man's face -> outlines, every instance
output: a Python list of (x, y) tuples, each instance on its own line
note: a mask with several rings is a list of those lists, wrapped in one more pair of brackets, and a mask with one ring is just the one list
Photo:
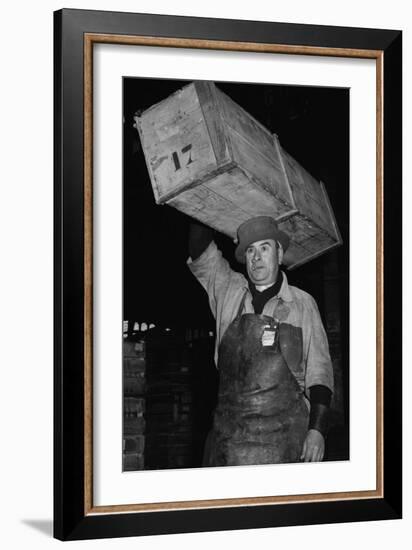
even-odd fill
[(266, 240), (257, 241), (251, 244), (246, 250), (245, 255), (247, 271), (250, 280), (257, 286), (261, 286), (273, 284), (276, 281), (281, 260), (281, 250), (273, 239), (264, 239)]

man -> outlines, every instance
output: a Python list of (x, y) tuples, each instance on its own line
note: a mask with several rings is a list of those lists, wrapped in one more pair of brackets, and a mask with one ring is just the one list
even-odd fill
[(326, 336), (315, 301), (310, 295), (288, 284), (286, 276), (279, 268), (289, 244), (289, 237), (279, 229), (275, 220), (267, 216), (260, 216), (244, 222), (238, 229), (238, 244), (235, 252), (236, 260), (246, 264), (248, 281), (243, 275), (232, 270), (212, 240), (213, 232), (204, 226), (192, 223), (189, 240), (189, 268), (208, 293), (210, 306), (216, 321), (216, 341), (215, 358), (219, 371), (219, 393), (213, 427), (206, 444), (204, 465), (215, 466), (226, 465), (322, 461), (324, 454), (328, 410), (333, 389), (333, 375)]

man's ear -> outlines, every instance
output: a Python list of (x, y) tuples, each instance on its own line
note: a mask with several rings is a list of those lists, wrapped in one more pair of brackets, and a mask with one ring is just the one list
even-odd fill
[(277, 242), (277, 248), (278, 260), (278, 264), (281, 265), (283, 260), (283, 248), (280, 242)]

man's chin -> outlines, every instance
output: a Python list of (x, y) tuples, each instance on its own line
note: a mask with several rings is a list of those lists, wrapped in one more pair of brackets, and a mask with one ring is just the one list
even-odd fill
[(252, 283), (257, 286), (262, 286), (269, 283), (266, 283), (264, 277), (258, 278), (260, 277), (249, 277)]

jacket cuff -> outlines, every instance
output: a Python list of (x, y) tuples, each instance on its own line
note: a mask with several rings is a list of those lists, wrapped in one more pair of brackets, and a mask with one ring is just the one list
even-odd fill
[(314, 429), (319, 431), (325, 439), (328, 431), (328, 426), (329, 408), (324, 405), (318, 404), (314, 404), (311, 408), (310, 412), (309, 423), (309, 429)]
[(332, 392), (326, 386), (318, 385), (310, 387), (310, 406), (309, 429), (315, 429), (321, 433), (325, 438), (328, 432), (329, 410)]
[(319, 403), (329, 407), (331, 401), (332, 393), (330, 389), (324, 385), (318, 384), (319, 385), (314, 385), (309, 388), (309, 394), (311, 406), (312, 404)]

